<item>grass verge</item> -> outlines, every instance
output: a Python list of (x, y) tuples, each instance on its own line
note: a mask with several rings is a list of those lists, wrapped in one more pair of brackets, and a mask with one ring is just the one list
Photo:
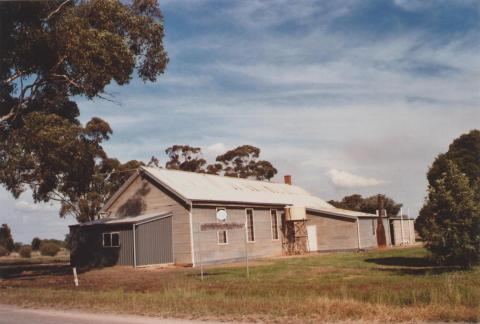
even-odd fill
[(280, 259), (261, 262), (252, 268), (250, 280), (245, 279), (244, 269), (240, 267), (216, 267), (207, 269), (205, 281), (201, 282), (196, 269), (167, 270), (145, 269), (135, 271), (130, 268), (118, 267), (91, 271), (80, 275), (80, 287), (75, 289), (70, 275), (43, 275), (26, 278), (3, 279), (0, 283), (0, 302), (24, 306), (87, 309), (96, 311), (187, 318), (212, 318), (228, 320), (262, 320), (267, 322), (368, 321), (392, 322), (405, 321), (480, 321), (480, 268), (464, 271), (454, 268), (437, 267), (429, 263), (423, 248), (412, 248), (358, 253), (335, 253), (296, 258)]

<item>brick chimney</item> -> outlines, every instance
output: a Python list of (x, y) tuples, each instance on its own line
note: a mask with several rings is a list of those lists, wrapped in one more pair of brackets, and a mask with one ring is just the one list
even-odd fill
[(284, 183), (290, 185), (292, 185), (292, 176), (290, 175), (284, 175)]
[(377, 222), (376, 237), (377, 235), (377, 246), (381, 248), (386, 247), (387, 244), (386, 237), (385, 229), (383, 223), (383, 219), (385, 216), (386, 211), (385, 210), (385, 196), (380, 194), (377, 196), (378, 210), (379, 210)]

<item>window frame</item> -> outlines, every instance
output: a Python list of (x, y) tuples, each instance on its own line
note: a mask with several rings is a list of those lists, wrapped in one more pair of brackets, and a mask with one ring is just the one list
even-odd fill
[[(276, 241), (280, 240), (280, 231), (278, 219), (278, 210), (276, 209), (270, 209), (271, 232), (271, 235), (272, 241)], [(272, 212), (275, 212), (275, 218), (276, 226), (275, 225), (276, 232), (276, 237), (277, 235), (276, 239), (273, 234), (274, 234), (273, 228), (274, 230)]]
[[(255, 222), (254, 209), (252, 208), (245, 208), (245, 215), (246, 219), (245, 223), (246, 235), (246, 239), (247, 243), (255, 243), (256, 234), (255, 231)], [(248, 210), (250, 210), (252, 214), (252, 230), (253, 240), (249, 240), (249, 236), (248, 217)]]
[[(120, 232), (103, 232), (102, 235), (102, 247), (105, 248), (119, 248), (120, 246)], [(118, 245), (113, 245), (113, 239), (112, 239), (114, 234), (118, 236)], [(110, 237), (110, 245), (105, 245), (105, 235), (109, 235)]]
[[(229, 244), (228, 235), (228, 230), (218, 230), (217, 232), (216, 230), (217, 236), (217, 245), (227, 245)], [(225, 207), (216, 207), (215, 213), (215, 218), (217, 223), (221, 222), (216, 218), (217, 211), (220, 210), (224, 209), (227, 215), (227, 219), (224, 221), (227, 222), (228, 216), (227, 208)], [(220, 234), (221, 232), (225, 232), (225, 242), (221, 242), (220, 239)]]

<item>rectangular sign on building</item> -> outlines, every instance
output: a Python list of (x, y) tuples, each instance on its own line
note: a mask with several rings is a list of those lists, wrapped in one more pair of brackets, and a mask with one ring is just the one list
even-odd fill
[(245, 224), (241, 223), (205, 223), (200, 225), (200, 229), (201, 231), (220, 230), (224, 230), (239, 229), (244, 228)]

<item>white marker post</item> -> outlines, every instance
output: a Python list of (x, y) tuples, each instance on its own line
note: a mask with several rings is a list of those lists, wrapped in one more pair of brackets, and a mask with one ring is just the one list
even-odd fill
[(245, 256), (246, 270), (246, 275), (248, 280), (249, 278), (249, 270), (248, 253), (248, 227), (246, 223), (245, 224), (245, 237), (244, 235), (245, 241), (244, 240), (245, 246)]
[(411, 233), (412, 226), (412, 222), (410, 216), (410, 210), (408, 207), (407, 212), (408, 225), (409, 233), (409, 244), (414, 244), (415, 242), (414, 236), (413, 238), (412, 236), (412, 231)]
[(79, 284), (78, 279), (76, 268), (77, 267), (73, 267), (74, 282), (76, 287), (78, 287)]
[(199, 249), (199, 259), (201, 274), (201, 281), (205, 280), (204, 279), (203, 262), (202, 252), (201, 239), (202, 241), (201, 233), (203, 232), (199, 231), (197, 236), (199, 237), (198, 243)]
[(401, 207), (400, 211), (400, 215), (401, 219), (400, 218), (401, 228), (401, 233), (402, 241), (401, 245), (405, 245), (404, 231), (403, 220), (403, 211)]

